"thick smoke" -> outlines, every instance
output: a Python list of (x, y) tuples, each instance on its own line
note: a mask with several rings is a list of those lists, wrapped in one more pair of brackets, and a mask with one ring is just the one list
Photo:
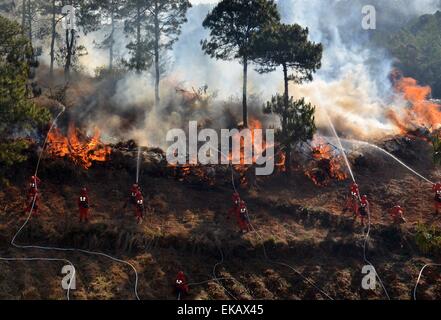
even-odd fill
[[(325, 128), (324, 109), (330, 116), (340, 133), (348, 137), (371, 138), (396, 133), (396, 128), (386, 116), (389, 108), (402, 108), (405, 104), (391, 86), (390, 75), (393, 68), (393, 60), (384, 49), (374, 45), (372, 38), (377, 34), (397, 30), (410, 20), (426, 13), (434, 13), (439, 7), (439, 0), (372, 0), (368, 2), (361, 0), (279, 0), (278, 4), (284, 23), (296, 23), (309, 28), (312, 41), (323, 43), (325, 49), (322, 69), (316, 74), (313, 82), (299, 86), (292, 85), (290, 93), (296, 97), (305, 97), (317, 106), (318, 127)], [(242, 68), (238, 62), (217, 61), (203, 54), (199, 42), (209, 34), (202, 26), (202, 21), (214, 4), (195, 5), (188, 11), (188, 22), (183, 26), (182, 35), (168, 58), (167, 71), (161, 85), (162, 110), (153, 111), (153, 82), (150, 73), (139, 75), (128, 75), (117, 82), (108, 104), (112, 105), (106, 115), (91, 117), (91, 123), (101, 125), (109, 136), (123, 135), (127, 138), (133, 138), (143, 144), (164, 145), (166, 131), (171, 128), (187, 126), (189, 120), (197, 120), (216, 128), (234, 126), (241, 114), (240, 105), (242, 78)], [(249, 78), (250, 92), (252, 103), (252, 115), (262, 120), (261, 109), (264, 102), (283, 90), (282, 73), (278, 70), (270, 74), (261, 75), (252, 70)], [(217, 93), (202, 110), (189, 109), (182, 97), (176, 90), (180, 88), (191, 90), (206, 86), (209, 93)], [(92, 47), (93, 40), (102, 37), (102, 33), (92, 33), (83, 40), (88, 46), (89, 55), (82, 60), (91, 74), (95, 68), (107, 63), (107, 52)], [(377, 11), (377, 30), (362, 29), (362, 7), (367, 4), (374, 5)], [(125, 50), (125, 37), (120, 31), (116, 51), (123, 54)], [(132, 111), (138, 112), (135, 123), (127, 126), (125, 117)]]
[[(341, 134), (351, 137), (364, 138), (375, 138), (389, 134), (398, 133), (397, 129), (386, 116), (389, 108), (399, 108), (404, 107), (404, 101), (395, 93), (390, 80), (390, 75), (393, 68), (393, 60), (384, 49), (378, 47), (370, 40), (380, 33), (387, 33), (397, 30), (410, 20), (422, 14), (435, 12), (439, 7), (439, 1), (428, 0), (415, 2), (411, 0), (384, 1), (378, 0), (366, 2), (361, 0), (322, 1), (318, 0), (281, 0), (279, 4), (282, 8), (283, 16), (286, 21), (291, 23), (296, 22), (309, 28), (312, 40), (323, 43), (325, 49), (322, 68), (317, 74), (313, 83), (291, 88), (295, 97), (306, 96), (317, 106), (317, 117), (319, 125), (326, 127), (325, 109)], [(376, 8), (377, 16), (377, 30), (364, 30), (361, 23), (362, 19), (362, 8), (367, 4), (372, 5)]]

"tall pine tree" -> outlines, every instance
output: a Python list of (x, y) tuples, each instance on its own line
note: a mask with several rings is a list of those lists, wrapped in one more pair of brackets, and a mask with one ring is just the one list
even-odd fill
[(278, 133), (278, 139), (285, 149), (288, 174), (290, 166), (292, 150), (298, 142), (311, 139), (315, 131), (314, 116), (315, 109), (303, 99), (296, 101), (289, 95), (289, 81), (300, 84), (306, 81), (312, 81), (313, 75), (321, 66), (323, 48), (321, 44), (316, 44), (308, 40), (308, 30), (296, 24), (290, 25), (277, 23), (267, 28), (253, 39), (253, 55), (252, 59), (259, 65), (258, 71), (264, 73), (273, 71), (280, 66), (283, 72), (284, 88), (284, 92), (283, 97), (277, 94), (267, 105), (266, 111), (275, 113), (279, 115), (281, 119), (281, 129)]
[(41, 125), (50, 119), (49, 115), (46, 110), (36, 107), (32, 101), (28, 99), (26, 92), (26, 85), (30, 70), (29, 61), (32, 60), (32, 50), (28, 38), (22, 34), (22, 29), (18, 24), (0, 16), (0, 168), (4, 169), (16, 162), (24, 161), (26, 158), (23, 153), (29, 143), (25, 138), (25, 133), (37, 125)]
[(253, 39), (256, 35), (269, 26), (273, 25), (280, 21), (280, 17), (275, 4), (273, 0), (222, 0), (207, 16), (203, 23), (203, 27), (210, 30), (210, 37), (202, 42), (202, 48), (205, 53), (216, 59), (229, 60), (238, 59), (243, 66), (243, 118), (244, 126), (248, 126), (247, 93), (248, 71), (248, 66), (252, 59), (253, 53)]

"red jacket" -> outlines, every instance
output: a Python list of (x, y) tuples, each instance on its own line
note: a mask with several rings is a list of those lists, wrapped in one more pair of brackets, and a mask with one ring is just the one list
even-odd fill
[(359, 196), (359, 188), (357, 184), (355, 183), (353, 183), (350, 187), (350, 192), (352, 196), (360, 197)]
[(403, 208), (402, 210), (401, 206), (397, 205), (398, 206), (394, 206), (390, 211), (391, 216), (394, 218), (402, 217), (404, 213)]
[(87, 190), (83, 189), (81, 192), (79, 198), (78, 196), (78, 201), (77, 201), (79, 209), (89, 209), (89, 199), (88, 195)]
[(32, 176), (30, 179), (29, 186), (32, 188), (39, 188), (37, 187), (41, 184), (41, 180), (36, 176)]
[(182, 272), (183, 271), (179, 272), (176, 278), (175, 285), (176, 290), (177, 290), (182, 293), (188, 294), (189, 290), (188, 282), (186, 277), (184, 273)]

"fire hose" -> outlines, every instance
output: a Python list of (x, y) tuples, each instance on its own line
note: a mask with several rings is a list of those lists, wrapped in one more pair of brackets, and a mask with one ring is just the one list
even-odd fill
[[(23, 249), (31, 249), (46, 250), (66, 252), (78, 252), (93, 255), (105, 257), (114, 261), (125, 264), (131, 267), (135, 274), (135, 279), (134, 292), (137, 300), (140, 300), (137, 290), (138, 284), (138, 274), (136, 268), (128, 262), (103, 253), (74, 248), (64, 248), (44, 246), (20, 245), (15, 243), (16, 239), (31, 219), (37, 197), (37, 192), (33, 198), (32, 204), (27, 218), (12, 239), (10, 244), (16, 248)], [(0, 260), (9, 261), (23, 260), (26, 261), (61, 261), (68, 262), (73, 268), (72, 276), (71, 280), (75, 278), (76, 270), (74, 266), (70, 261), (66, 259), (44, 258), (0, 258)], [(65, 107), (62, 105), (62, 110), (55, 118), (48, 132), (40, 153), (34, 175), (37, 176), (43, 153), (48, 140), (49, 133), (53, 130), (59, 117), (65, 112)], [(72, 281), (69, 281), (67, 292), (67, 299), (70, 300), (70, 293)]]
[[(375, 267), (368, 259), (366, 253), (366, 248), (369, 240), (371, 228), (371, 224), (370, 211), (367, 207), (368, 225), (368, 229), (366, 234), (363, 246), (363, 257), (364, 261), (372, 267), (375, 273), (376, 277), (377, 277), (384, 292), (390, 301), (390, 297), (380, 277), (377, 272)], [(352, 179), (355, 184), (356, 180), (352, 170), (350, 164), (346, 155), (346, 151), (343, 146), (341, 142), (340, 138), (336, 131), (334, 126), (326, 110), (325, 109), (325, 113), (331, 129), (337, 141), (338, 146), (343, 155), (345, 162), (350, 173)], [(358, 195), (360, 201), (361, 201), (359, 193)]]
[[(349, 142), (365, 145), (373, 148), (382, 152), (390, 157), (414, 174), (430, 184), (435, 185), (435, 183), (418, 172), (410, 167), (391, 153), (381, 148), (376, 145), (363, 141), (357, 140), (349, 140)], [(441, 264), (425, 264), (420, 271), (416, 284), (414, 288), (413, 297), (415, 301), (416, 299), (416, 292), (421, 278), (424, 271), (426, 267), (433, 266), (441, 266)], [(369, 228), (368, 233), (370, 230), (370, 226), (369, 224)], [(380, 283), (382, 284), (381, 281), (380, 279)], [(370, 215), (369, 218), (370, 220)], [(364, 251), (365, 252), (365, 248)], [(365, 257), (365, 253), (364, 254)]]
[(413, 291), (413, 296), (414, 300), (417, 300), (416, 295), (418, 286), (421, 278), (424, 271), (427, 267), (441, 267), (441, 264), (427, 264), (423, 266), (419, 273), (417, 281)]
[[(53, 258), (39, 257), (34, 257), (12, 258), (8, 258), (0, 257), (0, 261), (61, 261), (69, 264), (73, 268), (72, 277), (71, 279), (74, 279), (76, 270), (74, 264), (70, 261), (66, 259)], [(47, 135), (41, 152), (39, 156), (35, 172), (35, 176), (37, 175), (44, 148), (47, 142), (48, 137), (49, 133), (54, 127), (58, 118), (65, 112), (65, 108), (66, 107), (62, 106), (62, 110), (56, 117), (52, 123)], [(14, 236), (10, 244), (17, 248), (21, 248), (14, 243), (16, 237), (26, 225), (30, 219), (34, 208), (37, 196), (37, 192), (33, 198), (31, 207), (30, 212), (25, 222)], [(72, 281), (69, 281), (66, 297), (67, 297), (67, 300), (70, 300), (70, 293)], [(37, 183), (36, 186), (37, 189)]]
[[(287, 264), (279, 262), (273, 260), (268, 257), (265, 245), (263, 238), (258, 230), (256, 230), (251, 222), (248, 212), (247, 213), (247, 217), (249, 225), (258, 236), (261, 241), (263, 249), (265, 259), (271, 263), (274, 264), (286, 267), (292, 270), (307, 282), (330, 300), (335, 300), (315, 284), (312, 280), (305, 276), (299, 271), (295, 268)], [(238, 193), (235, 183), (234, 178), (234, 168), (232, 164), (230, 164), (232, 175), (232, 185), (235, 192)], [(216, 148), (212, 148), (216, 151), (227, 157), (224, 153)], [(222, 262), (223, 260), (223, 254), (222, 256)]]

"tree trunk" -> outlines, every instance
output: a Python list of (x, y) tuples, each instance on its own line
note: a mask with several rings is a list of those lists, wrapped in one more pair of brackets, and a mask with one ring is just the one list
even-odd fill
[(32, 31), (32, 22), (31, 5), (31, 0), (28, 0), (27, 16), (28, 20), (28, 33), (29, 41), (32, 47), (33, 38)]
[(154, 18), (155, 28), (155, 41), (154, 45), (155, 65), (155, 108), (157, 109), (159, 106), (160, 101), (159, 88), (160, 82), (160, 78), (159, 51), (160, 34), (159, 21), (159, 12), (158, 3), (156, 0), (155, 5), (155, 14)]
[(75, 43), (75, 31), (76, 30), (72, 29), (70, 30), (66, 30), (66, 49), (67, 51), (66, 56), (65, 69), (64, 67), (65, 75), (65, 80), (68, 81), (70, 80), (70, 76), (72, 61), (73, 52)]
[(286, 175), (290, 176), (291, 174), (291, 162), (292, 160), (291, 149), (290, 145), (287, 145), (285, 148), (285, 161)]
[[(287, 65), (283, 63), (284, 83), (284, 109), (282, 117), (282, 132), (284, 132), (284, 136), (288, 134), (287, 130), (288, 118), (287, 120), (288, 115), (289, 99), (289, 87), (288, 72)], [(285, 156), (286, 156), (285, 160), (286, 174), (289, 176), (291, 173), (291, 147), (289, 143), (283, 147), (285, 147)]]
[(112, 1), (111, 8), (111, 31), (110, 38), (109, 57), (109, 70), (111, 71), (113, 70), (114, 50), (114, 38), (115, 26), (114, 7), (115, 4)]
[(50, 57), (50, 78), (52, 81), (53, 77), (54, 68), (55, 54), (55, 48), (56, 28), (56, 0), (52, 0), (52, 23), (51, 38)]
[(248, 61), (247, 57), (244, 57), (243, 62), (243, 124), (246, 129), (248, 126), (248, 119), (247, 100), (247, 90), (248, 70)]
[(26, 0), (23, 0), (22, 3), (22, 34), (24, 35), (26, 31)]
[(140, 4), (141, 3), (137, 2), (137, 10), (136, 29), (137, 27), (136, 34), (136, 55), (135, 59), (136, 59), (135, 65), (136, 73), (139, 74), (141, 73), (141, 55), (140, 57), (141, 49), (141, 11)]
[(286, 64), (283, 64), (284, 82), (284, 90), (285, 88), (284, 95), (284, 110), (282, 118), (282, 124), (283, 128), (281, 128), (285, 131), (287, 123), (287, 113), (289, 105), (289, 87), (288, 72)]

